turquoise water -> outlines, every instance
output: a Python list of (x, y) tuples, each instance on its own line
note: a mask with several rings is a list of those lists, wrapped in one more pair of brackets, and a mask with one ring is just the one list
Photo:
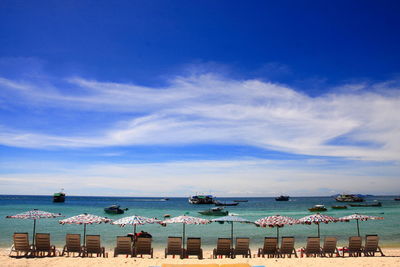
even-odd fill
[[(66, 203), (52, 203), (51, 196), (22, 196), (0, 195), (0, 247), (10, 247), (12, 243), (12, 233), (17, 232), (29, 232), (31, 239), (33, 220), (6, 219), (6, 215), (12, 215), (34, 209), (62, 213), (66, 218), (83, 213), (88, 213), (101, 216), (107, 216), (115, 220), (126, 216), (135, 215), (162, 218), (164, 214), (169, 214), (173, 217), (185, 214), (210, 219), (216, 217), (202, 216), (197, 212), (212, 207), (211, 205), (192, 205), (188, 203), (187, 198), (172, 198), (168, 201), (159, 201), (159, 199), (151, 198), (109, 197), (77, 197), (67, 196)], [(247, 198), (249, 202), (242, 202), (237, 206), (225, 208), (230, 212), (253, 221), (266, 216), (279, 214), (299, 218), (312, 214), (307, 209), (316, 204), (324, 204), (329, 210), (323, 214), (339, 217), (356, 213), (378, 216), (383, 216), (385, 220), (372, 220), (360, 222), (361, 235), (370, 234), (379, 234), (381, 238), (381, 245), (386, 247), (393, 246), (400, 246), (400, 201), (394, 201), (392, 196), (367, 197), (367, 201), (379, 200), (383, 207), (350, 207), (346, 210), (332, 210), (329, 206), (339, 204), (331, 197), (293, 197), (289, 202), (278, 202), (271, 198)], [(192, 236), (201, 237), (204, 248), (214, 246), (218, 237), (230, 237), (231, 226), (227, 224), (212, 223), (207, 225), (186, 225), (186, 236)], [(37, 222), (37, 232), (51, 233), (52, 243), (59, 247), (65, 244), (65, 233), (83, 233), (83, 225), (60, 225), (57, 219), (42, 219)], [(109, 248), (115, 247), (115, 236), (124, 235), (134, 231), (131, 226), (122, 227), (106, 224), (87, 225), (87, 234), (100, 234), (104, 245)], [(153, 236), (154, 248), (165, 247), (167, 236), (182, 236), (182, 224), (172, 224), (165, 227), (158, 225), (150, 225), (138, 226), (138, 230), (149, 231)], [(348, 236), (357, 234), (356, 221), (325, 224), (321, 224), (321, 237), (328, 236), (337, 236), (339, 240), (339, 245), (346, 245)], [(262, 228), (249, 224), (234, 224), (234, 230), (235, 236), (251, 237), (252, 246), (257, 247), (262, 244), (264, 236), (276, 236), (276, 228)], [(292, 225), (280, 229), (280, 236), (288, 235), (296, 237), (296, 247), (304, 244), (307, 236), (317, 236), (317, 225)], [(103, 208), (116, 203), (129, 210), (121, 215), (108, 215), (104, 213)], [(218, 198), (218, 200), (228, 202), (238, 198)]]

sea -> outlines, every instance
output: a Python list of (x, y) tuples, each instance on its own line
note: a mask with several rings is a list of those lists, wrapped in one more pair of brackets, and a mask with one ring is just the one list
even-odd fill
[[(172, 217), (186, 215), (210, 219), (217, 218), (212, 216), (203, 216), (197, 212), (213, 207), (213, 205), (195, 205), (188, 203), (188, 198), (171, 198), (167, 201), (161, 197), (107, 197), (67, 196), (65, 203), (52, 203), (52, 196), (0, 195), (0, 247), (9, 248), (12, 244), (12, 233), (17, 232), (28, 232), (31, 239), (33, 228), (33, 220), (25, 219), (10, 219), (5, 217), (34, 209), (63, 214), (64, 218), (44, 219), (37, 220), (36, 227), (36, 233), (51, 233), (51, 242), (58, 247), (62, 247), (65, 243), (65, 234), (70, 233), (83, 233), (83, 225), (59, 225), (59, 220), (80, 214), (87, 213), (110, 218), (114, 220), (128, 216), (136, 215), (162, 219), (168, 214)], [(230, 213), (253, 221), (270, 215), (281, 215), (299, 218), (313, 214), (307, 210), (317, 204), (324, 204), (328, 209), (324, 214), (336, 217), (340, 217), (356, 213), (384, 217), (383, 220), (359, 221), (360, 233), (363, 237), (367, 234), (378, 234), (380, 238), (380, 244), (384, 247), (400, 247), (400, 201), (395, 201), (393, 196), (368, 196), (366, 202), (380, 201), (383, 207), (352, 207), (342, 210), (333, 210), (331, 205), (344, 205), (337, 202), (331, 197), (291, 197), (289, 201), (279, 202), (270, 197), (244, 198), (216, 198), (222, 202), (233, 202), (233, 200), (249, 200), (241, 203), (237, 206), (229, 206), (224, 208)], [(208, 248), (215, 247), (218, 237), (231, 237), (231, 224), (210, 223), (205, 225), (185, 225), (185, 231), (186, 237), (202, 237), (202, 247)], [(138, 225), (136, 231), (147, 231), (153, 236), (153, 248), (165, 248), (168, 236), (182, 236), (183, 224), (169, 224), (165, 227), (158, 224)], [(116, 236), (123, 236), (133, 232), (133, 226), (120, 227), (110, 224), (95, 224), (87, 226), (87, 234), (101, 234), (102, 245), (110, 249), (115, 247)], [(336, 236), (340, 247), (347, 244), (349, 236), (357, 235), (357, 221), (320, 224), (321, 239), (326, 236)], [(251, 237), (251, 247), (261, 247), (264, 236), (277, 236), (276, 228), (268, 228), (257, 227), (253, 224), (233, 223), (234, 237)], [(294, 236), (296, 240), (296, 247), (304, 246), (308, 236), (317, 236), (317, 225), (298, 225), (286, 226), (279, 229), (279, 236)], [(104, 213), (104, 207), (115, 204), (128, 209), (123, 215), (112, 215)]]

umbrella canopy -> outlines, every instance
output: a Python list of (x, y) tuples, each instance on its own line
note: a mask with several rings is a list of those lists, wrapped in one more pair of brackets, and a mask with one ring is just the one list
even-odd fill
[(359, 224), (359, 220), (363, 221), (372, 220), (382, 220), (385, 218), (383, 217), (374, 216), (362, 215), (357, 213), (355, 214), (354, 214), (346, 216), (339, 218), (341, 221), (345, 221), (347, 222), (351, 220), (356, 220), (357, 222), (357, 228), (358, 236), (360, 236)]
[(36, 220), (41, 219), (49, 218), (64, 217), (59, 213), (52, 213), (35, 209), (33, 210), (22, 213), (10, 216), (6, 216), (6, 218), (19, 219), (32, 219), (34, 220), (33, 233), (33, 246), (35, 243), (35, 236), (36, 224)]
[(218, 222), (222, 223), (226, 222), (231, 223), (231, 243), (233, 246), (233, 226), (234, 222), (243, 223), (253, 223), (253, 222), (247, 219), (237, 216), (232, 215), (228, 215), (228, 216), (221, 217), (211, 220), (213, 222)]
[(182, 223), (183, 225), (183, 247), (185, 247), (185, 225), (188, 224), (206, 224), (210, 223), (210, 221), (206, 219), (184, 215), (180, 216), (179, 216), (168, 219), (161, 222), (161, 224), (165, 224), (178, 223)]
[(127, 225), (133, 225), (134, 227), (134, 232), (136, 235), (136, 225), (142, 225), (147, 224), (160, 223), (161, 221), (154, 218), (150, 218), (141, 216), (134, 215), (134, 216), (125, 217), (111, 223), (123, 227)]
[(85, 213), (79, 215), (64, 219), (59, 221), (60, 224), (83, 224), (84, 226), (84, 243), (85, 245), (86, 231), (86, 225), (89, 224), (94, 224), (107, 223), (112, 221), (112, 220), (106, 217), (102, 217), (90, 214)]
[(263, 227), (276, 227), (277, 231), (277, 237), (279, 241), (279, 228), (284, 226), (287, 225), (299, 224), (300, 223), (299, 220), (290, 217), (278, 215), (273, 215), (275, 216), (269, 216), (264, 218), (258, 219), (260, 220), (255, 221), (255, 224), (260, 226)]
[(327, 224), (328, 223), (333, 222), (337, 222), (341, 220), (339, 219), (331, 216), (325, 215), (321, 215), (323, 214), (315, 213), (317, 214), (310, 215), (299, 219), (299, 222), (303, 224), (311, 224), (313, 223), (318, 225), (318, 237), (320, 237), (320, 224), (323, 223)]

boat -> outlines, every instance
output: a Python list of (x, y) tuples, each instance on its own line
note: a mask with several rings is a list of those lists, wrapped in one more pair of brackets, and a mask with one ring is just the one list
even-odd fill
[(374, 202), (376, 203), (372, 203), (358, 204), (348, 204), (352, 207), (381, 207), (382, 205), (382, 203), (380, 202)]
[(331, 206), (332, 209), (347, 209), (347, 206), (346, 205), (342, 206), (336, 205)]
[(393, 199), (396, 201), (400, 201), (400, 197), (397, 197)]
[(352, 194), (340, 194), (334, 199), (339, 202), (363, 202), (364, 200), (364, 198), (360, 196)]
[(190, 196), (188, 201), (192, 204), (214, 204), (215, 201), (214, 196), (210, 195), (206, 195), (198, 194), (199, 195)]
[(224, 216), (228, 215), (229, 212), (224, 210), (223, 208), (219, 207), (215, 207), (207, 210), (197, 212), (201, 214), (203, 215), (212, 216)]
[(327, 210), (324, 205), (320, 205), (322, 204), (318, 205), (315, 205), (314, 207), (307, 209), (312, 212), (316, 212), (327, 211)]
[(289, 201), (290, 196), (289, 198), (289, 196), (285, 196), (281, 195), (281, 196), (275, 198), (276, 201)]
[(53, 202), (60, 203), (61, 203), (65, 202), (65, 198), (66, 194), (62, 191), (64, 190), (62, 188), (61, 191), (57, 193), (54, 193), (53, 196)]
[(217, 206), (236, 206), (240, 204), (237, 202), (230, 203), (224, 202), (215, 201), (214, 204)]
[(232, 200), (235, 202), (248, 202), (248, 200)]
[(124, 211), (128, 210), (128, 208), (122, 209), (121, 209), (119, 205), (111, 205), (111, 206), (104, 208), (104, 211), (109, 214), (123, 214), (124, 212)]

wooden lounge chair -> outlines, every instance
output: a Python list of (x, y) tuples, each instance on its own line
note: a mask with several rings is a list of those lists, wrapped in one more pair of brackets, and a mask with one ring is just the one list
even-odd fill
[(13, 244), (10, 251), (9, 255), (10, 257), (13, 252), (16, 252), (17, 255), (15, 256), (21, 256), (21, 253), (23, 256), (27, 256), (33, 252), (33, 247), (29, 244), (29, 240), (28, 233), (14, 233), (13, 236)]
[(303, 254), (307, 256), (305, 257), (315, 256), (313, 257), (320, 256), (321, 256), (320, 237), (308, 237), (307, 239), (307, 243), (305, 248), (301, 248), (301, 253), (303, 256)]
[(153, 257), (152, 238), (150, 237), (138, 237), (136, 240), (133, 251), (133, 254), (136, 258), (138, 255), (142, 255), (140, 256), (143, 257), (143, 255), (150, 255), (152, 259)]
[(213, 258), (215, 259), (219, 256), (231, 257), (232, 255), (232, 251), (231, 247), (232, 241), (230, 238), (218, 238), (217, 244), (217, 248), (214, 248), (213, 253)]
[(282, 237), (281, 242), (281, 246), (279, 249), (278, 253), (278, 257), (284, 257), (287, 255), (290, 259), (291, 255), (295, 255), (296, 259), (297, 258), (297, 254), (295, 248), (294, 249), (295, 238), (293, 237)]
[(348, 252), (349, 256), (361, 256), (361, 254), (363, 251), (362, 242), (362, 238), (358, 236), (351, 236), (353, 237), (349, 237), (349, 244), (347, 247), (343, 247), (343, 256), (344, 258), (346, 252), (347, 254)]
[(168, 242), (167, 247), (165, 250), (165, 257), (166, 259), (168, 255), (172, 255), (174, 257), (175, 255), (179, 255), (181, 259), (184, 257), (184, 251), (182, 247), (182, 238), (180, 237), (168, 237)]
[(340, 256), (339, 249), (338, 251), (337, 244), (337, 238), (335, 237), (325, 237), (323, 246), (321, 249), (321, 255), (322, 257), (326, 257), (328, 255), (329, 257), (333, 257), (334, 254), (336, 254), (336, 256)]
[(268, 258), (277, 256), (278, 252), (278, 238), (274, 237), (265, 237), (264, 239), (264, 243), (263, 248), (259, 248), (258, 251), (258, 257), (262, 256), (264, 258), (266, 254)]
[(98, 257), (100, 256), (107, 257), (107, 255), (105, 252), (105, 248), (103, 247), (101, 247), (100, 235), (86, 235), (86, 243), (84, 249), (84, 256), (93, 256), (94, 253)]
[(56, 256), (56, 250), (55, 246), (50, 244), (50, 234), (48, 233), (36, 233), (35, 242), (35, 244), (33, 250), (35, 256), (45, 256), (46, 252), (47, 254), (47, 256)]
[(365, 246), (363, 250), (364, 256), (375, 256), (376, 251), (377, 252), (381, 253), (381, 256), (385, 256), (382, 251), (378, 244), (379, 244), (379, 236), (377, 235), (366, 235), (366, 237)]
[(203, 258), (203, 251), (201, 247), (201, 238), (190, 237), (188, 238), (187, 239), (187, 243), (185, 253), (185, 257), (187, 258), (190, 256), (197, 256), (199, 260)]
[(81, 245), (81, 235), (79, 234), (66, 234), (66, 243), (62, 251), (61, 256), (64, 256), (66, 252), (69, 257), (69, 253), (73, 253), (73, 255), (78, 252), (78, 256), (82, 256), (83, 252), (83, 249)]
[(116, 242), (116, 246), (114, 249), (114, 257), (118, 257), (116, 256), (123, 254), (121, 255), (131, 256), (133, 255), (132, 242), (132, 241), (131, 237), (127, 236), (118, 236)]
[(233, 248), (232, 258), (234, 258), (238, 255), (242, 255), (244, 257), (250, 257), (251, 259), (251, 251), (249, 247), (250, 239), (248, 238), (236, 238), (236, 242), (234, 250)]

